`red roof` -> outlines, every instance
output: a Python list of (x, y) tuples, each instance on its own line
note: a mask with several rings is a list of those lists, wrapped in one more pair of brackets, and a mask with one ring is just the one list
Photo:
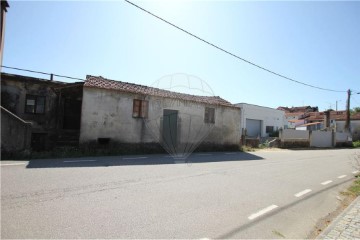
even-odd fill
[(145, 86), (131, 83), (112, 80), (106, 79), (100, 76), (96, 77), (97, 76), (91, 76), (87, 75), (84, 87), (99, 88), (104, 89), (108, 89), (137, 94), (156, 96), (160, 97), (177, 99), (182, 100), (195, 102), (208, 104), (215, 105), (219, 105), (228, 107), (239, 108), (227, 101), (217, 96), (200, 96), (181, 93)]
[(289, 108), (289, 107), (280, 106), (276, 109), (281, 110), (282, 110), (286, 112), (287, 113), (296, 113), (301, 112), (299, 113), (310, 112), (318, 112), (318, 107), (305, 106), (293, 107)]
[(295, 116), (296, 117), (297, 116), (301, 117), (303, 114), (304, 116), (304, 112), (286, 112), (285, 115), (286, 117), (290, 117)]
[[(311, 112), (306, 114), (305, 119), (308, 121), (323, 121), (324, 119), (324, 112)], [(346, 120), (346, 111), (331, 111), (330, 114), (330, 118), (331, 120), (344, 121)], [(360, 113), (358, 113), (351, 116), (350, 117), (351, 120), (360, 120)]]
[(320, 124), (323, 122), (311, 122), (313, 123), (302, 124), (304, 125), (299, 125), (298, 127), (308, 126)]

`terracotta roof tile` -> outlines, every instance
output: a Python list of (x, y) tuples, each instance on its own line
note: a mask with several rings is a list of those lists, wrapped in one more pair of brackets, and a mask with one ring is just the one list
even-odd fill
[(217, 96), (200, 96), (174, 92), (157, 88), (150, 87), (136, 84), (118, 81), (112, 80), (107, 79), (100, 76), (91, 76), (87, 75), (84, 87), (90, 87), (95, 88), (108, 89), (137, 94), (156, 96), (160, 97), (177, 99), (182, 100), (195, 102), (208, 104), (213, 105), (218, 105), (230, 107), (239, 108), (225, 100)]
[(323, 122), (311, 122), (313, 123), (308, 123), (301, 125), (299, 125), (299, 127), (308, 126), (320, 124)]
[(304, 112), (286, 112), (285, 115), (286, 117), (299, 116), (299, 117), (305, 114)]
[[(308, 121), (323, 121), (324, 119), (324, 112), (309, 112), (305, 117), (305, 119)], [(330, 114), (330, 119), (332, 120), (345, 121), (346, 117), (346, 111), (331, 111)], [(360, 120), (360, 113), (358, 113), (351, 116), (350, 117), (351, 120)]]

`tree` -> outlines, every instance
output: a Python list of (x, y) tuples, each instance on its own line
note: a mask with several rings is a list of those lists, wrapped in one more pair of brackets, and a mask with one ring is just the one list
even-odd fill
[(353, 115), (357, 113), (360, 113), (360, 107), (354, 107), (354, 108), (350, 110), (350, 114)]

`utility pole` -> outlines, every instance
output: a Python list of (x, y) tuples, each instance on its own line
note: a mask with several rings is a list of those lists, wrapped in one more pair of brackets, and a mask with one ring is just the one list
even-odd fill
[(346, 132), (350, 132), (350, 102), (351, 92), (350, 88), (347, 92), (347, 98), (346, 113), (345, 129)]
[(336, 108), (336, 112), (338, 110), (337, 105), (338, 102), (341, 102), (340, 98), (339, 100), (336, 100), (336, 106), (335, 104)]

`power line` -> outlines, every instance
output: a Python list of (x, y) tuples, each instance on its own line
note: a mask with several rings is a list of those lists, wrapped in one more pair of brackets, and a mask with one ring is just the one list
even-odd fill
[(358, 101), (357, 100), (354, 96), (353, 94), (351, 97), (352, 101), (353, 100), (358, 104), (360, 105), (360, 102)]
[(141, 7), (127, 0), (124, 1), (143, 11), (164, 22), (191, 36), (215, 48), (232, 56), (251, 65), (268, 72), (277, 76), (296, 83), (304, 85), (310, 87), (322, 90), (334, 92), (346, 92), (348, 91), (343, 91), (324, 88), (301, 82), (291, 78), (275, 72), (259, 65), (252, 62), (241, 57), (222, 48), (198, 36), (174, 24), (160, 17)]
[(13, 67), (5, 66), (1, 65), (1, 67), (9, 69), (17, 70), (22, 71), (36, 73), (46, 75), (52, 76), (51, 75), (59, 77), (66, 78), (74, 80), (78, 80), (85, 81), (84, 79), (77, 78), (63, 75), (48, 73), (37, 71), (25, 69)]

